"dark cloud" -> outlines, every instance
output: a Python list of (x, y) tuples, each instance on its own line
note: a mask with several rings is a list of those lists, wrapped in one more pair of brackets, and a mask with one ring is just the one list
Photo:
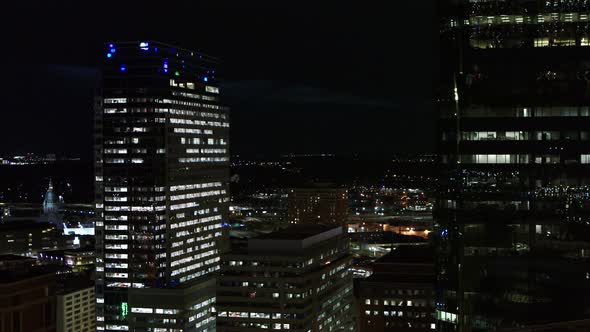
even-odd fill
[(393, 107), (393, 103), (386, 99), (352, 94), (346, 91), (340, 91), (331, 89), (269, 81), (259, 80), (250, 80), (246, 81), (227, 82), (222, 85), (224, 96), (233, 100), (243, 102), (253, 101), (271, 103), (323, 104), (330, 105), (345, 105), (355, 107), (363, 106), (371, 108), (389, 108)]
[(380, 150), (385, 153), (412, 149), (417, 152), (433, 149), (434, 135), (431, 102), (435, 59), (433, 1), (397, 1), (395, 14), (384, 5), (353, 2), (330, 6), (302, 2), (286, 5), (274, 1), (238, 3), (226, 1), (212, 2), (182, 1), (157, 2), (117, 1), (31, 1), (8, 1), (3, 8), (7, 14), (0, 23), (5, 51), (0, 52), (0, 60), (4, 65), (0, 79), (3, 119), (0, 123), (0, 152), (53, 151), (89, 156), (92, 152), (92, 100), (100, 63), (103, 57), (102, 44), (109, 40), (158, 40), (211, 54), (222, 59), (219, 71), (225, 82), (222, 98), (232, 109), (232, 153), (257, 152), (355, 151), (360, 153)]
[(56, 77), (66, 83), (71, 83), (71, 85), (80, 87), (81, 88), (85, 88), (89, 87), (93, 88), (97, 86), (100, 72), (98, 68), (94, 67), (77, 65), (55, 64), (51, 64), (45, 67), (48, 74)]

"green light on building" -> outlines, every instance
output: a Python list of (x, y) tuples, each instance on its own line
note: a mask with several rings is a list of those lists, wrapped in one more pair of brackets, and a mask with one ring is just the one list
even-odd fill
[(122, 302), (121, 307), (121, 314), (124, 318), (125, 317), (128, 315), (128, 303), (126, 302)]

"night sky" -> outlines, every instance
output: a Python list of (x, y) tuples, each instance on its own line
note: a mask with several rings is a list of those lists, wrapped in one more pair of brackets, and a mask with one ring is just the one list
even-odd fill
[(92, 98), (103, 54), (103, 42), (122, 40), (157, 40), (221, 57), (222, 95), (231, 109), (231, 154), (316, 153), (320, 152), (388, 155), (397, 152), (427, 152), (433, 150), (434, 126), (432, 105), (433, 83), (436, 60), (433, 1), (395, 1), (395, 6), (370, 6), (361, 2), (351, 5), (336, 1), (333, 7), (320, 7), (314, 2), (293, 2), (290, 6), (242, 1), (236, 4), (196, 5), (189, 1), (160, 1), (152, 5), (146, 2), (124, 1), (126, 5), (103, 1), (19, 1), (18, 5), (3, 5), (0, 23), (2, 63), (1, 88), (0, 153), (25, 152), (53, 152), (90, 158), (92, 151)]

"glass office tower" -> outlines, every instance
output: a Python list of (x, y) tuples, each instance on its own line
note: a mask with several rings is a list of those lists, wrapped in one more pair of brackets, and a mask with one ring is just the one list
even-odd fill
[(97, 270), (97, 329), (108, 331), (201, 331), (214, 330), (215, 272), (220, 269), (219, 242), (222, 236), (221, 226), (227, 215), (229, 201), (228, 184), (229, 167), (228, 136), (229, 126), (228, 109), (220, 104), (215, 59), (200, 53), (150, 41), (110, 43), (105, 44), (102, 97), (96, 100), (95, 152), (96, 156), (96, 210), (101, 219), (96, 224)]
[(445, 171), (436, 212), (438, 281), (437, 326), (441, 331), (479, 331), (547, 322), (579, 319), (590, 316), (590, 266), (588, 260), (590, 239), (590, 2), (579, 0), (463, 0), (440, 2), (441, 24), (440, 42), (441, 54), (440, 87), (438, 96), (440, 152)]

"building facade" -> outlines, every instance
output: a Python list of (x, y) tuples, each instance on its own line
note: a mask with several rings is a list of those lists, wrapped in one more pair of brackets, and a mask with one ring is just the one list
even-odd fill
[(218, 286), (217, 321), (217, 330), (221, 332), (257, 331), (263, 329), (307, 332), (314, 331), (354, 331), (354, 324), (352, 318), (352, 277), (349, 271), (351, 260), (348, 254), (348, 244), (341, 227), (335, 226), (304, 225), (289, 228), (248, 240), (245, 248), (233, 248), (231, 253), (224, 256), (222, 270)]
[(65, 280), (61, 291), (59, 291), (56, 297), (56, 332), (92, 332), (96, 331), (96, 306), (95, 285), (87, 277), (81, 281), (76, 279), (70, 280)]
[(438, 327), (445, 331), (481, 331), (558, 321), (577, 320), (588, 316), (590, 281), (587, 267), (590, 244), (590, 130), (590, 18), (589, 7), (586, 1), (562, 1), (507, 0), (503, 1), (448, 1), (440, 7), (442, 26), (440, 37), (441, 53), (441, 74), (438, 100), (440, 120), (440, 152), (444, 168), (444, 184), (435, 213), (437, 241), (438, 292), (437, 311)]
[(123, 42), (106, 44), (101, 97), (95, 100), (96, 214), (101, 219), (96, 222), (97, 274), (97, 330), (164, 331), (204, 331), (214, 329), (215, 319), (212, 313), (215, 300), (214, 275), (220, 268), (219, 247), (222, 221), (227, 219), (229, 196), (228, 191), (229, 159), (228, 142), (229, 120), (228, 109), (220, 104), (216, 68), (217, 60), (204, 54), (156, 42)]
[(342, 188), (315, 186), (316, 187), (296, 188), (291, 189), (288, 194), (288, 222), (294, 224), (312, 224), (323, 223), (341, 225), (345, 225), (348, 215), (348, 194), (346, 189)]
[(60, 235), (55, 225), (45, 222), (38, 222), (31, 220), (22, 220), (20, 221), (13, 221), (0, 224), (0, 254), (6, 254), (10, 253), (17, 254), (32, 254), (42, 250), (53, 249), (58, 243), (58, 239)]
[(437, 327), (434, 318), (435, 286), (435, 277), (434, 254), (432, 248), (424, 246), (405, 245), (399, 247), (377, 260), (372, 266), (373, 274), (367, 278), (357, 280), (355, 293), (357, 301), (358, 332), (407, 331), (432, 331)]
[(55, 250), (39, 252), (37, 255), (38, 260), (42, 263), (69, 267), (73, 272), (94, 271), (95, 267), (96, 259), (95, 253), (92, 247), (66, 250)]

